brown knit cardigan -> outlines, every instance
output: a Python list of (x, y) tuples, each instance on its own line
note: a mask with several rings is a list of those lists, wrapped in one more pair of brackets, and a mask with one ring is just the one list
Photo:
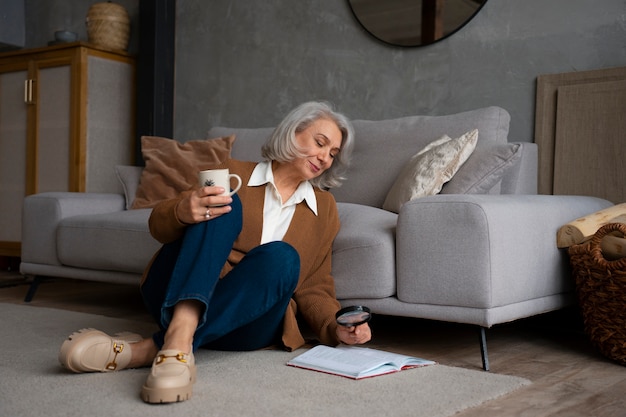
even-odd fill
[[(331, 275), (331, 262), (332, 244), (340, 226), (335, 200), (329, 192), (315, 188), (318, 210), (317, 217), (304, 202), (297, 205), (294, 216), (283, 240), (293, 246), (300, 255), (301, 267), (299, 281), (291, 301), (285, 313), (282, 341), (286, 350), (295, 350), (305, 343), (296, 319), (297, 314), (301, 315), (323, 343), (329, 345), (337, 345), (335, 314), (340, 307), (335, 295), (334, 279)], [(229, 160), (214, 168), (227, 168), (241, 177), (243, 185), (238, 192), (243, 207), (243, 228), (235, 243), (222, 272), (222, 277), (252, 249), (260, 244), (262, 230), (265, 187), (250, 187), (246, 185), (257, 163)], [(191, 191), (185, 191), (177, 198), (160, 202), (153, 210), (149, 222), (151, 235), (161, 243), (168, 243), (180, 238), (186, 225), (176, 217), (176, 207), (180, 200)], [(144, 273), (144, 279), (149, 268)]]

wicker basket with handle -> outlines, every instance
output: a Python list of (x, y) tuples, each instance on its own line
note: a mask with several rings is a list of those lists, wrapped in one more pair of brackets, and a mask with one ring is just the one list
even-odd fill
[(570, 262), (576, 283), (576, 291), (583, 318), (585, 331), (590, 338), (593, 345), (605, 356), (621, 364), (626, 366), (626, 257), (613, 260), (606, 259), (602, 252), (601, 245), (602, 239), (608, 235), (617, 235), (626, 236), (626, 224), (618, 223), (610, 223), (600, 228), (588, 242), (569, 247)]
[(128, 44), (130, 33), (130, 19), (127, 11), (122, 5), (111, 2), (99, 2), (90, 6), (86, 19), (86, 23), (89, 42), (104, 49), (111, 50), (127, 50)]

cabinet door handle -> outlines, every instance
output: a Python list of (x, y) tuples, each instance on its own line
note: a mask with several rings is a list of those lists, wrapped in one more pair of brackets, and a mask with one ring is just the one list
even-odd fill
[(26, 81), (25, 79), (24, 92), (24, 102), (27, 104), (32, 104), (33, 102), (33, 84), (34, 80), (32, 79), (27, 79)]

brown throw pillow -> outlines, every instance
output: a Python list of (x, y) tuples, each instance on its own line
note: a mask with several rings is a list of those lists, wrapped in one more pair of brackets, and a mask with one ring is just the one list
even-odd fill
[(230, 156), (232, 145), (236, 137), (232, 135), (227, 137), (203, 140), (194, 140), (183, 143), (171, 139), (149, 136), (141, 137), (142, 153), (146, 165), (142, 172), (139, 184), (132, 207), (134, 209), (154, 207), (159, 201), (176, 197), (181, 191), (188, 190), (196, 184), (198, 171), (212, 168), (226, 161)]

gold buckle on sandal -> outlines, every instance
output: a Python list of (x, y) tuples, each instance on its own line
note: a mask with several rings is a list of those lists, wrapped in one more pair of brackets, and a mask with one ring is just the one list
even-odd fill
[(188, 363), (186, 358), (187, 354), (183, 353), (178, 353), (178, 354), (170, 356), (162, 355), (164, 354), (157, 355), (156, 359), (156, 365), (162, 363), (165, 359), (170, 358), (174, 358), (180, 362), (184, 363)]
[(117, 367), (116, 359), (118, 354), (122, 352), (124, 348), (124, 344), (123, 343), (117, 344), (119, 343), (115, 342), (113, 344), (113, 352), (116, 354), (111, 362), (107, 364), (105, 368), (110, 371), (114, 371)]

